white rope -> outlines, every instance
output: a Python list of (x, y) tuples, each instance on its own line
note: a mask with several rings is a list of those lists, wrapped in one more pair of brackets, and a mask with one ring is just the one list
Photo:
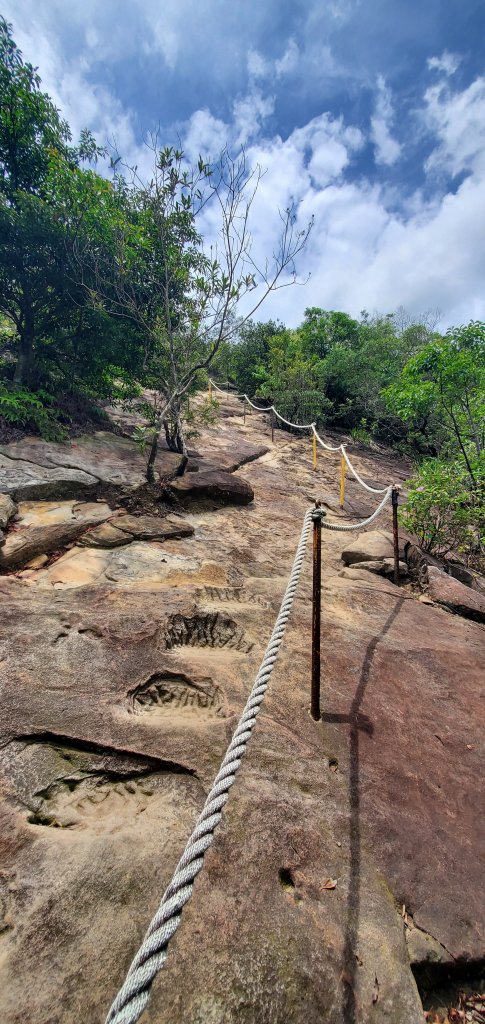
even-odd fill
[(314, 429), (314, 423), (304, 425), (292, 423), (281, 416), (273, 406), (273, 410), (277, 418), (289, 426), (298, 429), (304, 430), (309, 429)]
[(336, 447), (329, 445), (325, 442), (321, 438), (316, 429), (314, 424), (312, 424), (312, 429), (315, 436), (320, 445), (325, 449), (329, 451), (333, 451), (335, 452), (340, 451), (344, 448), (342, 444)]
[(237, 396), (244, 398), (252, 408), (259, 412), (268, 412), (273, 410), (273, 406), (264, 407), (264, 408), (258, 406), (253, 403), (246, 394), (242, 396)]
[(275, 625), (250, 695), (214, 782), (178, 865), (140, 947), (129, 969), (125, 980), (110, 1008), (105, 1024), (135, 1024), (147, 1006), (153, 981), (166, 960), (168, 943), (180, 924), (182, 909), (191, 897), (195, 877), (202, 867), (205, 853), (214, 840), (214, 831), (222, 816), (222, 809), (228, 798), (228, 792), (234, 781), (262, 703), (284, 634), (299, 580), (312, 518), (312, 511), (308, 510), (305, 517), (290, 577)]
[(350, 470), (360, 485), (369, 492), (378, 494), (382, 494), (388, 491), (386, 487), (381, 489), (375, 488), (370, 485), (366, 484), (364, 480), (362, 479), (353, 466), (346, 452), (345, 446), (341, 446), (343, 456)]
[(220, 387), (210, 378), (209, 379), (210, 384), (219, 392), (227, 397), (241, 398), (245, 397), (243, 394), (239, 394), (228, 390), (225, 391)]
[[(315, 423), (303, 425), (290, 422), (279, 414), (273, 405), (266, 407), (259, 407), (253, 403), (246, 394), (242, 395), (230, 393), (227, 393), (227, 397), (243, 398), (255, 410), (262, 413), (273, 412), (278, 419), (290, 427), (301, 430), (311, 429), (321, 447), (328, 451), (335, 452), (341, 452), (347, 464), (350, 471), (358, 483), (366, 490), (371, 493), (380, 494), (387, 493), (387, 487), (381, 488), (376, 488), (366, 483), (358, 473), (352, 464), (347, 454), (345, 445), (341, 444), (337, 446), (333, 446), (328, 444), (321, 438), (316, 429)], [(211, 383), (219, 392), (224, 393), (212, 379)]]
[(333, 523), (328, 523), (322, 518), (322, 528), (335, 531), (349, 531), (358, 530), (364, 527), (373, 521), (382, 511), (389, 500), (393, 489), (391, 484), (387, 489), (384, 497), (377, 508), (369, 517), (357, 524), (344, 525)]

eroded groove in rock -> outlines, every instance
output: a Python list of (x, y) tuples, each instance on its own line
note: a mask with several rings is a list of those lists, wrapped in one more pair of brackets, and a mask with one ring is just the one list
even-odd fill
[(249, 653), (254, 645), (246, 642), (243, 629), (237, 625), (235, 621), (219, 612), (212, 613), (200, 613), (190, 617), (177, 614), (171, 617), (166, 631), (165, 638), (166, 647), (170, 649), (176, 646), (193, 646), (221, 648), (226, 647), (245, 653)]
[(205, 596), (210, 601), (224, 603), (236, 603), (246, 605), (255, 605), (265, 608), (269, 607), (268, 602), (258, 595), (247, 592), (244, 588), (220, 588), (207, 586), (205, 589)]
[(89, 772), (81, 776), (58, 780), (45, 789), (36, 793), (39, 803), (35, 811), (28, 815), (27, 820), (31, 824), (62, 828), (85, 827), (99, 818), (108, 818), (119, 815), (126, 821), (145, 811), (149, 801), (156, 791), (158, 779), (156, 774), (151, 773), (141, 776), (125, 776), (117, 779), (116, 773), (103, 773)]
[(93, 831), (116, 831), (130, 826), (138, 816), (153, 806), (157, 814), (161, 812), (160, 801), (200, 803), (202, 789), (192, 770), (178, 764), (80, 741), (65, 741), (64, 737), (42, 734), (18, 737), (1, 754), (2, 769), (15, 798), (26, 814), (29, 824), (57, 828), (87, 828)]
[(111, 774), (118, 772), (120, 778), (129, 773), (155, 771), (186, 774), (190, 776), (196, 776), (195, 771), (182, 764), (154, 757), (143, 755), (133, 751), (125, 750), (46, 731), (39, 733), (23, 734), (17, 735), (9, 745), (15, 744), (48, 746), (59, 756), (69, 761), (77, 759), (82, 755), (92, 755), (98, 758), (102, 758), (102, 762)]
[(138, 713), (143, 712), (160, 712), (178, 710), (193, 712), (205, 716), (215, 716), (224, 717), (223, 700), (220, 688), (214, 684), (210, 678), (196, 682), (183, 674), (165, 673), (153, 673), (148, 680), (137, 687), (130, 695), (130, 710)]

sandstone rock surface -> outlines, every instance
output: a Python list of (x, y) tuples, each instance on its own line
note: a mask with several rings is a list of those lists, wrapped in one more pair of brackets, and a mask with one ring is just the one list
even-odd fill
[(11, 571), (25, 564), (35, 556), (58, 550), (76, 539), (91, 525), (102, 522), (113, 516), (113, 512), (105, 502), (84, 503), (71, 500), (57, 503), (43, 501), (31, 502), (21, 502), (19, 506), (20, 523), (8, 533), (0, 557), (0, 572)]
[(13, 502), (9, 495), (0, 494), (0, 529), (4, 531), (9, 522), (17, 513), (17, 506), (15, 502)]
[[(392, 533), (382, 530), (373, 530), (364, 533), (344, 546), (341, 557), (344, 563), (348, 565), (355, 564), (359, 562), (393, 560), (393, 538)], [(404, 558), (404, 553), (402, 543), (400, 543), (400, 558)]]
[[(355, 566), (342, 569), (341, 553), (349, 538), (327, 530), (323, 539), (322, 720), (315, 724), (309, 714), (311, 599), (310, 549), (284, 641), (257, 724), (215, 837), (144, 1017), (149, 1024), (420, 1024), (423, 1012), (409, 962), (435, 958), (483, 958), (483, 700), (484, 626), (416, 601), (411, 592)], [(94, 1024), (103, 1019), (171, 876), (251, 688), (283, 594), (310, 492), (331, 507), (338, 495), (338, 464), (325, 452), (314, 475), (306, 441), (276, 433), (274, 448), (243, 471), (256, 497), (247, 507), (191, 510), (184, 516), (194, 534), (176, 539), (141, 541), (110, 550), (75, 546), (50, 565), (22, 577), (1, 577), (0, 860), (0, 1019), (7, 1024)], [(205, 430), (198, 444), (212, 463), (241, 436), (255, 446), (260, 437), (256, 416), (244, 426), (234, 410), (214, 431)], [(422, 940), (407, 948), (401, 906), (406, 907)], [(376, 475), (370, 459), (355, 458), (363, 477)], [(362, 514), (372, 512), (372, 498), (362, 496)], [(336, 508), (333, 521), (350, 520)]]
[(254, 498), (254, 492), (250, 484), (242, 478), (221, 470), (205, 470), (193, 475), (187, 475), (171, 482), (170, 489), (182, 503), (207, 500), (220, 504), (229, 504), (246, 505), (252, 502)]
[(432, 600), (467, 618), (473, 619), (480, 622), (485, 623), (485, 596), (436, 568), (429, 566), (428, 571), (428, 578), (429, 582), (428, 595)]

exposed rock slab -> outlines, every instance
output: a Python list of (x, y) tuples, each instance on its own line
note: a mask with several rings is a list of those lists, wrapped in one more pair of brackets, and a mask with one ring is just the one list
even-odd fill
[(187, 504), (207, 499), (218, 504), (227, 504), (246, 505), (252, 502), (254, 498), (254, 492), (250, 484), (244, 478), (219, 470), (201, 471), (195, 475), (191, 474), (175, 480), (171, 482), (171, 489), (180, 501)]
[[(360, 534), (355, 540), (345, 546), (341, 556), (344, 563), (348, 565), (360, 562), (377, 561), (382, 561), (386, 559), (393, 559), (393, 537), (391, 533), (383, 530), (374, 530)], [(402, 544), (400, 546), (400, 557), (404, 558), (404, 552)]]
[[(314, 475), (307, 441), (277, 436), (272, 450), (244, 471), (256, 497), (250, 506), (186, 513), (195, 535), (177, 540), (136, 541), (120, 549), (74, 548), (44, 570), (0, 580), (1, 767), (0, 892), (5, 909), (0, 962), (0, 1016), (9, 1024), (72, 1024), (103, 1019), (174, 868), (251, 687), (273, 625), (312, 489), (330, 506), (338, 492), (338, 463), (323, 454)], [(423, 1013), (410, 966), (399, 909), (403, 902), (439, 958), (483, 956), (482, 827), (483, 626), (422, 604), (386, 578), (341, 563), (342, 534), (324, 532), (323, 721), (314, 724), (309, 714), (311, 577), (308, 557), (263, 708), (218, 830), (145, 1015), (148, 1024), (345, 1024), (421, 1024)], [(261, 426), (227, 419), (199, 440), (213, 461), (240, 435), (256, 444)], [(428, 958), (428, 942), (412, 950), (413, 959)], [(363, 495), (362, 513), (372, 512), (372, 499)]]
[(429, 582), (428, 595), (433, 601), (446, 607), (456, 613), (477, 621), (485, 623), (485, 596), (436, 568), (429, 566), (428, 571), (428, 578)]
[(5, 494), (0, 494), (0, 529), (5, 530), (9, 522), (17, 513), (17, 506), (10, 496)]
[(91, 525), (102, 522), (113, 516), (113, 512), (105, 502), (84, 503), (74, 501), (54, 502), (20, 502), (19, 509), (20, 522), (8, 534), (0, 556), (0, 572), (11, 571), (24, 565), (37, 555), (47, 554), (60, 549), (77, 539)]
[(7, 456), (0, 450), (0, 489), (18, 501), (34, 498), (41, 499), (57, 499), (79, 497), (85, 496), (86, 490), (96, 486), (98, 482), (97, 478), (87, 473), (61, 467), (55, 468), (46, 467), (40, 464), (17, 458), (11, 458)]
[[(146, 458), (133, 440), (100, 430), (93, 435), (84, 435), (64, 444), (55, 443), (32, 437), (0, 447), (0, 491), (17, 499), (57, 499), (65, 497), (81, 497), (87, 488), (111, 486), (133, 491), (146, 483)], [(231, 447), (216, 445), (212, 451), (217, 457), (217, 467), (232, 472), (242, 465), (261, 457), (268, 449), (240, 438)], [(156, 476), (162, 480), (172, 478), (180, 464), (181, 456), (160, 446), (155, 465)], [(188, 469), (190, 476), (199, 469), (199, 459), (190, 459)], [(209, 450), (205, 459), (200, 460), (200, 469), (214, 461)]]
[[(390, 558), (383, 558), (382, 560), (366, 561), (358, 561), (354, 564), (358, 565), (359, 569), (368, 571), (374, 574), (390, 577), (394, 576), (394, 560)], [(402, 578), (408, 574), (408, 568), (406, 563), (402, 561), (399, 561), (399, 574)]]
[(194, 532), (194, 527), (180, 517), (168, 516), (164, 518), (153, 516), (144, 516), (120, 515), (115, 521), (111, 521), (85, 533), (79, 542), (79, 546), (101, 548), (113, 548), (131, 543), (134, 539), (143, 540), (160, 540), (173, 539), (191, 536)]

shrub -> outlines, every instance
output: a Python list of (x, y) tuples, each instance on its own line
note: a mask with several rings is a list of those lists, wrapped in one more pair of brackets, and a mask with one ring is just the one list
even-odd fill
[(400, 515), (401, 523), (416, 535), (423, 549), (439, 557), (443, 557), (452, 550), (470, 555), (480, 543), (480, 534), (483, 523), (483, 507), (478, 503), (470, 488), (470, 481), (465, 469), (459, 462), (445, 462), (431, 458), (422, 463), (413, 479), (408, 482), (409, 489), (407, 498)]
[(0, 381), (0, 418), (11, 426), (26, 427), (32, 429), (48, 440), (61, 441), (65, 439), (66, 434), (65, 430), (58, 421), (56, 412), (50, 407), (53, 401), (52, 396), (40, 389), (34, 393), (27, 388)]

